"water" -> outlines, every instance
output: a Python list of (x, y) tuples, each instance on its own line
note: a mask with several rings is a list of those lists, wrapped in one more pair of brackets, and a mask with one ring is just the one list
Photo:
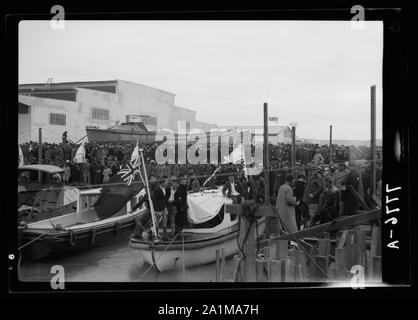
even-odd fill
[[(185, 269), (185, 273), (181, 268), (160, 273), (156, 271), (146, 263), (143, 260), (135, 249), (131, 248), (128, 244), (131, 232), (121, 234), (111, 240), (106, 244), (96, 247), (58, 257), (54, 257), (34, 262), (25, 262), (19, 268), (18, 274), (19, 280), (24, 281), (49, 282), (54, 274), (50, 273), (52, 265), (60, 265), (64, 267), (65, 273), (65, 280), (69, 282), (211, 282), (215, 282), (216, 272), (214, 263)], [(233, 277), (234, 265), (232, 257), (226, 259), (223, 276), (225, 281), (231, 281)]]

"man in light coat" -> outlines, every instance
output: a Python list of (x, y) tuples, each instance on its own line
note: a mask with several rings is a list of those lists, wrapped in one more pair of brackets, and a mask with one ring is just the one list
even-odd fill
[(296, 222), (295, 207), (300, 204), (293, 195), (293, 190), (292, 185), (294, 181), (294, 177), (292, 175), (288, 175), (285, 182), (279, 189), (277, 197), (276, 204), (281, 221), (285, 226), (285, 231), (292, 233), (297, 232), (298, 230)]

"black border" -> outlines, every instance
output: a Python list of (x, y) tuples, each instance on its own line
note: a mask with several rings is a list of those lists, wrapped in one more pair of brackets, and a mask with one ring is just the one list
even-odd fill
[[(397, 194), (401, 199), (401, 215), (396, 230), (400, 240), (401, 250), (386, 249), (389, 229), (383, 224), (383, 252), (382, 264), (384, 281), (391, 284), (408, 284), (411, 280), (411, 227), (412, 192), (410, 159), (412, 147), (412, 119), (409, 115), (405, 99), (408, 76), (407, 69), (407, 27), (405, 10), (395, 9), (375, 9), (371, 9), (365, 4), (367, 21), (374, 20), (384, 20), (383, 105), (384, 184), (402, 186), (402, 190)], [(340, 6), (334, 4), (308, 9), (293, 9), (284, 5), (279, 9), (250, 9), (246, 10), (238, 9), (209, 9), (203, 10), (177, 9), (171, 11), (169, 6), (164, 10), (152, 8), (134, 8), (130, 7), (110, 8), (103, 3), (98, 7), (88, 7), (63, 4), (66, 11), (66, 20), (117, 20), (121, 19), (160, 20), (340, 20), (351, 21), (350, 5)], [(177, 291), (193, 299), (196, 290), (202, 294), (210, 293), (205, 289), (228, 289), (220, 292), (218, 297), (231, 296), (243, 292), (242, 288), (252, 288), (244, 291), (252, 296), (256, 296), (260, 290), (267, 295), (271, 292), (289, 298), (303, 297), (314, 298), (319, 291), (321, 296), (333, 296), (348, 291), (353, 292), (353, 289), (329, 288), (323, 290), (313, 283), (307, 283), (304, 290), (274, 290), (273, 287), (287, 287), (287, 285), (214, 283), (66, 283), (66, 292), (87, 291), (91, 294), (100, 291), (104, 296), (117, 292), (126, 292), (135, 294), (139, 290), (148, 290), (147, 295), (158, 294), (159, 290), (168, 289), (167, 294), (174, 297)], [(11, 144), (10, 149), (14, 151), (18, 138), (10, 132), (17, 132), (17, 119), (15, 111), (18, 79), (17, 69), (18, 65), (18, 42), (17, 25), (20, 20), (51, 19), (50, 6), (30, 5), (22, 9), (8, 8), (6, 13), (12, 14), (5, 17), (5, 24), (6, 72), (4, 78), (5, 98), (2, 118), (4, 135)], [(42, 291), (53, 292), (48, 283), (22, 282), (17, 281), (16, 262), (8, 260), (8, 281), (8, 292), (34, 293)], [(8, 248), (16, 248), (16, 235), (17, 223), (13, 210), (16, 199), (16, 193), (6, 191), (2, 203), (6, 203), (8, 244), (6, 255), (14, 252)], [(404, 156), (399, 164), (394, 157), (393, 143), (396, 130), (400, 131)], [(367, 288), (368, 292), (384, 291), (384, 288)], [(16, 160), (12, 158), (7, 166), (14, 167)], [(300, 288), (301, 284), (294, 284), (293, 288)], [(357, 293), (357, 298), (364, 295)]]

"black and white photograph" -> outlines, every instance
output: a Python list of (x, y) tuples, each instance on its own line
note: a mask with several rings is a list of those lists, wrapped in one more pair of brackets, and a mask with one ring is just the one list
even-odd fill
[(43, 283), (54, 289), (70, 288), (71, 283), (134, 283), (139, 290), (142, 284), (184, 283), (206, 283), (205, 288), (226, 283), (288, 286), (321, 284), (326, 287), (357, 288), (385, 286), (384, 250), (396, 251), (404, 244), (394, 230), (390, 231), (390, 240), (382, 240), (389, 226), (396, 226), (401, 187), (384, 181), (384, 139), (395, 141), (394, 156), (405, 161), (402, 133), (394, 137), (386, 134), (383, 120), (385, 21), (364, 19), (364, 7), (348, 8), (346, 20), (294, 19), (136, 19), (71, 19), (65, 6), (56, 5), (48, 19), (21, 19), (17, 25), (18, 78), (16, 103), (17, 133), (8, 132), (18, 138), (17, 203), (13, 216), (17, 217), (16, 248), (12, 251), (17, 280), (20, 284)]

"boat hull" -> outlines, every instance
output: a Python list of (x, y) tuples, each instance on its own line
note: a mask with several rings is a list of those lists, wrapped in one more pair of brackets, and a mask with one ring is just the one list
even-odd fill
[[(183, 243), (183, 239), (180, 234), (177, 239), (171, 243), (169, 241), (158, 243), (131, 238), (130, 243), (131, 247), (137, 249), (140, 255), (146, 263), (154, 266), (157, 271), (161, 272), (185, 267), (186, 268), (210, 263), (216, 261), (216, 250), (223, 248), (225, 257), (229, 257), (238, 253), (237, 234), (238, 236), (238, 226), (220, 233), (219, 235), (211, 235), (204, 239), (205, 235), (186, 235)], [(258, 230), (260, 234), (264, 232), (265, 223), (263, 219), (258, 222)], [(201, 239), (193, 240), (193, 236), (199, 236)]]
[[(24, 229), (20, 231), (20, 246), (28, 243), (38, 237), (42, 236), (22, 249), (21, 255), (23, 261), (29, 261), (38, 260), (49, 256), (66, 254), (90, 248), (99, 246), (120, 235), (132, 232), (135, 225), (135, 217), (131, 216), (111, 223), (105, 223), (96, 227), (91, 227), (79, 230), (55, 230), (51, 232), (44, 229), (30, 230), (32, 229)], [(44, 236), (40, 235), (45, 234)]]

